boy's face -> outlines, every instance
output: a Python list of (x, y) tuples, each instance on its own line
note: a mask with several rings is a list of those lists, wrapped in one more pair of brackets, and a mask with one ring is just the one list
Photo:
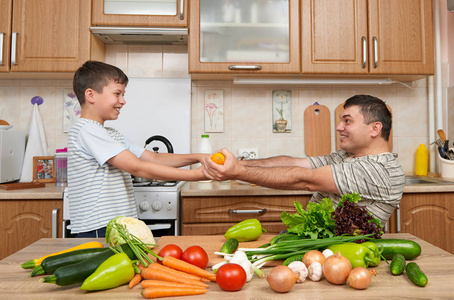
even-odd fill
[(104, 86), (102, 93), (98, 93), (95, 91), (93, 91), (94, 103), (96, 114), (99, 119), (97, 121), (104, 125), (104, 121), (111, 120), (116, 120), (120, 113), (121, 108), (126, 104), (124, 97), (125, 89), (125, 85), (118, 83), (110, 82), (108, 85)]

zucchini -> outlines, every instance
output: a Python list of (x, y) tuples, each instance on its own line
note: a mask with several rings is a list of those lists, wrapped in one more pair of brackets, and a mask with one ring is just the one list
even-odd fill
[(40, 265), (33, 269), (31, 273), (31, 277), (44, 274), (52, 274), (59, 268), (63, 266), (74, 264), (89, 258), (99, 253), (106, 251), (111, 251), (110, 248), (89, 248), (85, 249), (82, 249), (47, 257), (42, 261)]
[(302, 261), (304, 256), (304, 254), (299, 254), (301, 255), (296, 255), (286, 258), (283, 263), (284, 266), (288, 266), (291, 262), (296, 261)]
[(413, 241), (404, 239), (371, 239), (368, 241), (374, 242), (377, 246), (383, 256), (387, 259), (392, 259), (395, 254), (402, 254), (406, 260), (411, 260), (417, 257), (421, 254), (421, 248), (419, 244)]
[(223, 244), (223, 245), (220, 250), (220, 252), (225, 253), (231, 254), (235, 252), (238, 247), (239, 243), (237, 239), (233, 238), (229, 239)]
[(413, 262), (411, 262), (407, 264), (406, 269), (406, 273), (407, 275), (413, 283), (419, 286), (423, 287), (427, 285), (428, 281), (426, 275), (422, 272), (417, 264)]
[(405, 257), (401, 254), (395, 254), (390, 265), (390, 270), (393, 275), (401, 275), (405, 269), (406, 264)]
[[(108, 251), (102, 252), (78, 263), (64, 266), (56, 270), (53, 275), (48, 276), (41, 279), (41, 282), (50, 283), (54, 283), (60, 286), (66, 286), (81, 283), (88, 277), (95, 272), (98, 267), (108, 258), (115, 254), (109, 247)], [(132, 260), (137, 259), (134, 254), (130, 247), (126, 244), (122, 244), (121, 246), (123, 250), (128, 256)]]

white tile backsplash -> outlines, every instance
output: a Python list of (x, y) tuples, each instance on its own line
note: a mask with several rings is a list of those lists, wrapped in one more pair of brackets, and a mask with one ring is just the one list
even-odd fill
[[(305, 109), (316, 102), (327, 106), (331, 113), (332, 141), (332, 150), (335, 149), (334, 109), (349, 97), (356, 94), (371, 94), (384, 100), (393, 110), (393, 152), (397, 153), (406, 173), (414, 173), (415, 151), (421, 142), (429, 146), (427, 80), (424, 79), (408, 83), (412, 88), (399, 84), (387, 86), (297, 86), (258, 85), (254, 86), (235, 85), (230, 81), (192, 81), (191, 136), (191, 147), (195, 151), (200, 134), (204, 134), (204, 90), (209, 89), (222, 89), (224, 93), (224, 133), (209, 133), (213, 149), (227, 148), (237, 155), (239, 148), (259, 148), (260, 157), (279, 155), (287, 155), (305, 157), (304, 148), (304, 125), (303, 114)], [(65, 147), (67, 134), (62, 132), (63, 102), (63, 89), (72, 87), (72, 80), (15, 80), (5, 79), (0, 81), (0, 119), (5, 119), (17, 128), (28, 130), (32, 110), (31, 97), (38, 96), (44, 97), (44, 104), (39, 107), (44, 121), (50, 153), (54, 153), (55, 149)], [(106, 50), (106, 62), (118, 66), (130, 77), (188, 78), (188, 66), (187, 46), (107, 45)], [(274, 133), (272, 129), (272, 90), (290, 89), (292, 93), (292, 133)], [(448, 69), (445, 65), (443, 74), (448, 74)], [(449, 82), (445, 77), (444, 83)]]

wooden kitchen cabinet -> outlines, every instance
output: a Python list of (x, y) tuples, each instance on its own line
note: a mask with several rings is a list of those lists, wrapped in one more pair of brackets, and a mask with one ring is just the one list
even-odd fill
[[(1, 237), (0, 260), (12, 254), (42, 238), (51, 238), (53, 225), (56, 230), (57, 237), (62, 237), (62, 221), (63, 201), (54, 199), (32, 200), (21, 200), (15, 199), (13, 200), (0, 200), (0, 223)], [(56, 219), (52, 212), (56, 209)]]
[(292, 74), (300, 73), (299, 8), (299, 0), (282, 1), (272, 0), (267, 1), (259, 0), (234, 1), (214, 0), (196, 0), (191, 2), (190, 9), (189, 58), (189, 73), (196, 76), (201, 73), (234, 74), (277, 74), (281, 73)]
[(432, 0), (326, 0), (302, 0), (301, 10), (302, 54), (302, 73), (309, 74), (354, 74), (387, 75), (397, 74), (408, 75), (425, 74), (429, 75), (434, 73), (434, 63), (432, 21)]
[[(188, 27), (188, 4), (189, 0), (173, 0), (174, 4), (170, 1), (147, 1), (135, 1), (135, 3), (131, 3), (131, 1), (124, 1), (96, 0), (92, 0), (92, 25), (97, 26), (133, 26), (156, 27)], [(105, 1), (109, 1), (116, 6), (113, 10), (122, 5), (126, 6), (125, 7), (122, 13), (105, 13)], [(170, 6), (175, 5), (175, 14), (167, 15), (166, 11), (161, 14), (157, 11), (162, 11), (167, 9), (158, 7), (160, 4)], [(133, 13), (144, 9), (149, 9), (158, 13), (145, 15), (141, 13), (139, 14), (133, 14)], [(132, 7), (137, 4), (136, 8)]]
[[(90, 25), (91, 5), (91, 0), (1, 0), (1, 9), (0, 32), (4, 32), (3, 61), (2, 72), (74, 72), (86, 61), (90, 59), (104, 60), (104, 44), (92, 36), (89, 30)], [(7, 23), (12, 24), (9, 29)]]
[(298, 201), (306, 207), (310, 199), (311, 195), (286, 195), (284, 196), (240, 196), (230, 197), (226, 196), (188, 197), (182, 197), (181, 213), (182, 225), (181, 231), (183, 235), (214, 235), (225, 234), (228, 228), (243, 220), (253, 218), (257, 218), (269, 234), (277, 234), (286, 227), (282, 222), (280, 218), (282, 211), (294, 214), (296, 211), (293, 202)]
[(9, 72), (10, 43), (11, 27), (12, 5), (12, 0), (0, 0), (0, 72)]
[(410, 233), (444, 250), (454, 254), (454, 239), (451, 238), (454, 236), (454, 193), (450, 192), (441, 192), (439, 193), (404, 193), (400, 205), (400, 232), (405, 233)]

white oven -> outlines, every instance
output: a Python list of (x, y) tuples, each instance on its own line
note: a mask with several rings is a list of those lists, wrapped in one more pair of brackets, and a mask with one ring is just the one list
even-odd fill
[[(179, 235), (181, 230), (180, 219), (181, 190), (186, 181), (150, 181), (152, 182), (134, 183), (134, 190), (136, 201), (138, 216), (139, 219), (145, 222), (152, 232), (155, 237), (167, 235)], [(73, 237), (70, 232), (71, 226), (70, 221), (68, 192), (66, 188), (63, 194), (63, 237)]]

